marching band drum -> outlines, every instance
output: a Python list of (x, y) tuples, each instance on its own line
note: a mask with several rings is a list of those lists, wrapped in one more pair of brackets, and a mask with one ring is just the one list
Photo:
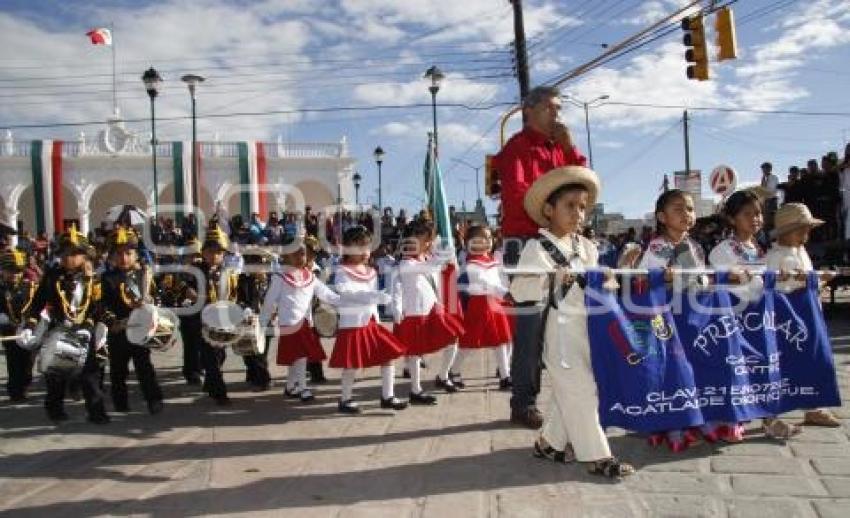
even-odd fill
[(126, 333), (127, 339), (130, 343), (151, 349), (160, 352), (166, 352), (181, 340), (179, 328), (179, 317), (170, 309), (149, 304), (144, 304), (133, 310), (128, 317)]
[(208, 305), (201, 311), (202, 333), (205, 340), (214, 347), (224, 348), (233, 344), (239, 340), (243, 334), (242, 324), (244, 319), (244, 309), (236, 303), (229, 301), (219, 301)]
[(84, 343), (75, 333), (66, 327), (62, 326), (55, 329), (47, 335), (40, 352), (39, 370), (43, 373), (54, 372), (66, 374), (75, 374), (81, 371), (86, 362), (88, 351), (88, 344)]

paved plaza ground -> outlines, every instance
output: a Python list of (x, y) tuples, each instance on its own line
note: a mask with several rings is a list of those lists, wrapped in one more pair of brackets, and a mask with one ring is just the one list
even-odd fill
[[(56, 427), (47, 422), (42, 406), (44, 385), (38, 380), (27, 404), (0, 403), (0, 514), (15, 516), (68, 516), (143, 515), (166, 516), (230, 515), (383, 517), (572, 516), (793, 516), (850, 517), (850, 313), (850, 306), (841, 304), (830, 321), (838, 373), (846, 405), (835, 411), (843, 420), (842, 429), (810, 429), (784, 444), (765, 439), (752, 423), (745, 443), (731, 446), (699, 445), (680, 455), (648, 447), (644, 439), (611, 430), (613, 451), (638, 466), (639, 474), (619, 484), (588, 476), (580, 465), (560, 466), (534, 459), (530, 452), (535, 433), (508, 424), (508, 394), (499, 391), (490, 354), (482, 354), (467, 364), (467, 389), (454, 395), (440, 394), (438, 406), (393, 412), (378, 408), (379, 378), (377, 370), (367, 370), (354, 392), (366, 412), (354, 417), (337, 414), (338, 372), (330, 371), (331, 384), (317, 387), (317, 401), (304, 405), (281, 396), (282, 367), (274, 367), (274, 389), (258, 394), (247, 390), (240, 358), (228, 355), (226, 377), (235, 404), (222, 410), (181, 380), (179, 350), (155, 356), (167, 400), (164, 414), (149, 417), (135, 385), (131, 394), (131, 414), (115, 414), (109, 426), (87, 424), (82, 402), (68, 404), (71, 421)], [(407, 394), (407, 382), (398, 379), (398, 395)], [(432, 381), (438, 360), (434, 358), (426, 374)], [(540, 404), (548, 406), (548, 387)]]

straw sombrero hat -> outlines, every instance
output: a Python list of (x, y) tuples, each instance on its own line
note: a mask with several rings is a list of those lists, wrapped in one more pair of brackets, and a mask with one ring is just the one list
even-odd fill
[(524, 207), (526, 212), (533, 221), (542, 227), (549, 226), (549, 220), (544, 215), (543, 209), (546, 201), (551, 194), (563, 185), (572, 184), (579, 184), (584, 186), (588, 193), (588, 209), (592, 208), (596, 202), (600, 188), (600, 184), (597, 174), (591, 169), (580, 166), (567, 166), (554, 169), (541, 176), (534, 182), (526, 193), (524, 199)]
[(774, 229), (771, 235), (777, 237), (804, 227), (808, 227), (812, 228), (822, 225), (824, 221), (813, 217), (808, 207), (801, 203), (786, 203), (779, 208), (775, 214), (774, 221)]

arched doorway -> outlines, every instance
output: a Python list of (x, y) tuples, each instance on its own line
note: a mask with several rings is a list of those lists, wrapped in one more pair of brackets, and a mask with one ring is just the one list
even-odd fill
[(97, 188), (92, 195), (90, 202), (90, 228), (95, 229), (101, 226), (107, 211), (112, 207), (118, 205), (134, 205), (142, 211), (147, 211), (147, 200), (142, 190), (130, 183), (122, 181), (109, 181)]
[[(305, 204), (311, 206), (314, 211), (318, 211), (330, 205), (335, 204), (336, 197), (324, 183), (312, 180), (306, 180), (296, 184), (295, 187), (300, 192)], [(287, 205), (293, 200), (293, 196), (287, 196)], [(295, 207), (287, 207), (288, 210), (295, 210)]]
[[(213, 199), (209, 192), (206, 188), (201, 187), (200, 192), (200, 209), (204, 216), (204, 220), (208, 220), (214, 211), (214, 206)], [(159, 194), (159, 200), (160, 207), (175, 204), (175, 187), (174, 183), (170, 183)], [(168, 208), (159, 210), (161, 216), (173, 218), (175, 213), (172, 206)]]
[[(37, 229), (36, 204), (33, 185), (29, 185), (22, 193), (18, 201), (19, 218), (19, 228), (23, 231), (28, 232), (35, 236)], [(62, 216), (63, 224), (62, 228), (57, 228), (55, 232), (61, 232), (69, 223), (74, 223), (79, 229), (80, 225), (78, 210), (78, 201), (76, 195), (68, 187), (63, 185), (62, 189), (63, 195), (63, 214)]]

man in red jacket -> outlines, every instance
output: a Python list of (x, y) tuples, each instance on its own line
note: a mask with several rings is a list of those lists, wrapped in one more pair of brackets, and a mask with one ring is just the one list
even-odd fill
[[(531, 90), (523, 101), (524, 128), (511, 137), (493, 161), (494, 168), (499, 171), (501, 182), (502, 217), (501, 228), (504, 240), (504, 261), (507, 266), (515, 266), (526, 241), (537, 236), (539, 228), (525, 212), (523, 202), (526, 192), (536, 179), (552, 169), (569, 165), (586, 165), (586, 159), (573, 143), (568, 128), (558, 120), (561, 107), (560, 91), (554, 87), (540, 86)], [(512, 382), (511, 421), (535, 429), (542, 425), (542, 415), (536, 406), (536, 398), (540, 388), (542, 337), (541, 301), (516, 301), (520, 309), (517, 314), (511, 369)]]

